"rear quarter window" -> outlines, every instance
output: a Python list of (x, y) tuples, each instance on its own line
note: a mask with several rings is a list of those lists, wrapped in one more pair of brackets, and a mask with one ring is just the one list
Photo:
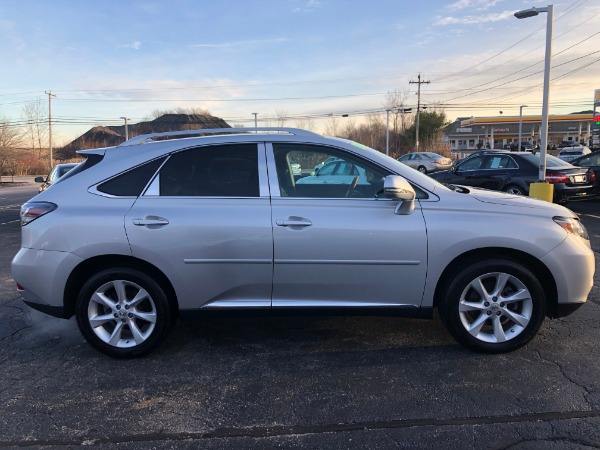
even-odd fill
[(162, 157), (136, 167), (117, 176), (101, 184), (97, 188), (98, 191), (114, 196), (139, 196), (145, 187), (167, 157)]

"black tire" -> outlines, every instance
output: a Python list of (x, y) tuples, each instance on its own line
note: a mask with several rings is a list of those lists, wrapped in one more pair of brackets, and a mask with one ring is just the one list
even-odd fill
[(425, 174), (429, 173), (428, 172), (425, 166), (419, 166), (417, 170), (422, 173)]
[(506, 192), (515, 195), (520, 195), (522, 196), (527, 195), (526, 191), (522, 188), (516, 185), (512, 184), (513, 185), (509, 185), (504, 188), (504, 192)]
[[(544, 291), (538, 279), (528, 268), (511, 259), (497, 258), (470, 264), (457, 274), (447, 287), (445, 297), (440, 301), (439, 310), (442, 321), (454, 338), (460, 343), (473, 350), (490, 353), (501, 353), (513, 351), (528, 343), (536, 334), (545, 317), (546, 299)], [(485, 294), (474, 288), (479, 286), (479, 280)], [(500, 286), (504, 286), (496, 296), (494, 291)]]
[[(132, 358), (142, 356), (157, 348), (165, 339), (169, 331), (172, 320), (171, 310), (167, 296), (161, 286), (152, 278), (139, 270), (123, 267), (104, 270), (93, 275), (83, 286), (79, 293), (76, 305), (76, 318), (81, 333), (92, 346), (103, 353), (116, 358)], [(89, 321), (102, 316), (94, 328)], [(136, 302), (131, 302), (138, 296)], [(111, 343), (111, 335), (114, 339)]]

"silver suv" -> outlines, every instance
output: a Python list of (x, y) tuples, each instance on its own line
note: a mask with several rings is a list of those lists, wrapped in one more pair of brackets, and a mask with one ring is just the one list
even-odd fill
[[(442, 185), (399, 162), (361, 144), (290, 128), (200, 130), (139, 136), (116, 147), (82, 151), (87, 160), (21, 207), (22, 247), (12, 262), (13, 276), (25, 302), (36, 309), (64, 319), (75, 315), (82, 334), (97, 350), (118, 358), (144, 355), (162, 343), (177, 317), (194, 313), (267, 311), (369, 314), (430, 318), (435, 307), (455, 340), (473, 349), (488, 352), (507, 352), (526, 344), (537, 332), (545, 316), (558, 317), (571, 313), (585, 302), (593, 284), (594, 260), (587, 234), (576, 215), (564, 207), (529, 198), (477, 189)], [(313, 168), (327, 160), (336, 162), (334, 170), (297, 173), (292, 164)]]

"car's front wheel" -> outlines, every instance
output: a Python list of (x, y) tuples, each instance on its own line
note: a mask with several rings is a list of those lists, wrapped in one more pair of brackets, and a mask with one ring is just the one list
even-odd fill
[(425, 166), (419, 166), (417, 170), (422, 173), (425, 174), (429, 173), (428, 172)]
[(528, 268), (517, 262), (509, 259), (492, 259), (471, 264), (466, 269), (461, 271), (448, 286), (447, 293), (439, 306), (441, 318), (447, 328), (457, 341), (473, 350), (495, 353), (512, 351), (528, 343), (537, 332), (545, 316), (546, 300), (543, 289), (538, 279)]
[(171, 315), (168, 299), (163, 289), (155, 280), (139, 270), (124, 267), (104, 270), (95, 274), (83, 285), (78, 297), (76, 307), (76, 316), (79, 329), (87, 341), (98, 350), (110, 356), (120, 358), (130, 358), (144, 355), (158, 347), (165, 339), (170, 327)]
[(526, 195), (526, 192), (520, 187), (516, 185), (510, 185), (506, 187), (505, 187), (504, 191), (507, 193), (515, 195)]

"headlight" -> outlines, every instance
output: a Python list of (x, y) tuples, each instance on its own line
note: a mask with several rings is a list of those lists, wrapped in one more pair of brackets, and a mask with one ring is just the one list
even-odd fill
[(576, 235), (586, 240), (590, 240), (587, 231), (578, 218), (560, 217), (553, 217), (554, 221), (569, 233)]

